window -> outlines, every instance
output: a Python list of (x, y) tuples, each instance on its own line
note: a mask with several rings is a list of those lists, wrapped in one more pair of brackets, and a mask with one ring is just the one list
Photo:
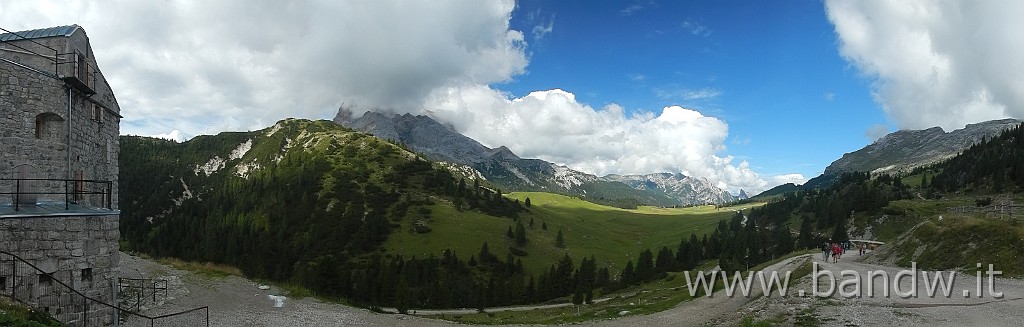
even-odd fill
[(40, 273), (42, 274), (38, 274), (39, 281), (39, 285), (42, 286), (51, 286), (53, 281), (53, 279), (51, 275), (46, 273)]
[(45, 133), (46, 121), (45, 116), (41, 115), (38, 115), (35, 120), (35, 136), (37, 139), (41, 139), (44, 137)]
[(7, 289), (7, 283), (6, 281), (7, 277), (0, 277), (0, 291), (6, 291)]
[(52, 112), (45, 112), (35, 116), (35, 137), (38, 139), (55, 139), (64, 132), (64, 128), (57, 122), (64, 121), (64, 118), (59, 115)]
[(84, 172), (80, 170), (75, 172), (74, 177), (74, 201), (79, 202), (84, 200), (85, 187), (84, 178)]
[(95, 122), (103, 124), (103, 108), (98, 105), (94, 103), (91, 104), (92, 108), (92, 118)]
[(88, 283), (88, 285), (91, 285), (93, 280), (92, 268), (85, 268), (81, 270), (81, 282), (84, 284)]

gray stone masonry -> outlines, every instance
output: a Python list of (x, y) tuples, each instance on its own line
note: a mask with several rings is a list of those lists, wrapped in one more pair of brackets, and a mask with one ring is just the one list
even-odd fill
[[(73, 200), (81, 208), (111, 207), (116, 210), (101, 212), (94, 210), (68, 211), (55, 214), (18, 214), (11, 209), (15, 196), (0, 194), (0, 249), (17, 255), (85, 295), (109, 303), (114, 302), (112, 288), (119, 274), (119, 218), (117, 208), (120, 109), (109, 85), (98, 68), (88, 37), (82, 28), (76, 27), (70, 35), (13, 41), (0, 45), (0, 179), (18, 178), (75, 179), (110, 181), (113, 195), (85, 195)], [(68, 292), (58, 293), (33, 270), (19, 268), (14, 278), (25, 286), (17, 298), (40, 310), (46, 310), (70, 326), (92, 326), (109, 324), (112, 310), (98, 305), (86, 305)], [(62, 210), (66, 189), (75, 190), (74, 183), (40, 181), (21, 185), (21, 191), (51, 192), (56, 194), (40, 194), (34, 199), (40, 203), (60, 202)], [(84, 58), (88, 65), (87, 74), (80, 73), (69, 58)], [(86, 191), (106, 191), (106, 183), (81, 183)], [(18, 188), (13, 181), (0, 181), (0, 192), (13, 192)], [(19, 203), (32, 206), (34, 201), (22, 199)], [(77, 81), (84, 81), (89, 89), (83, 89)], [(69, 83), (64, 80), (68, 77), (76, 77)]]

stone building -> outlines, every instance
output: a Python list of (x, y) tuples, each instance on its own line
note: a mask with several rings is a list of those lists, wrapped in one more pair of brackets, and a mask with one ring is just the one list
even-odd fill
[(0, 34), (0, 250), (8, 254), (0, 253), (0, 296), (14, 297), (73, 326), (110, 324), (115, 311), (98, 304), (89, 304), (59, 290), (66, 285), (86, 296), (108, 303), (114, 302), (113, 286), (118, 276), (119, 216), (117, 198), (119, 114), (120, 110), (110, 87), (100, 70), (85, 30), (76, 25), (49, 28)]

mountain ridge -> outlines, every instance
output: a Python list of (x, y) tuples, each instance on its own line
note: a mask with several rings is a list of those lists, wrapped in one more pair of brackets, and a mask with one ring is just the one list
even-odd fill
[(829, 165), (824, 171), (823, 175), (833, 175), (855, 171), (876, 173), (891, 172), (905, 172), (921, 166), (932, 164), (952, 157), (983, 139), (990, 139), (1000, 133), (1021, 123), (1021, 121), (1014, 119), (1001, 119), (966, 125), (964, 128), (948, 132), (939, 127), (933, 127), (921, 130), (900, 130), (886, 135), (869, 145), (844, 155)]
[(492, 149), (427, 116), (406, 114), (389, 116), (383, 113), (368, 111), (358, 118), (354, 118), (350, 109), (341, 108), (333, 121), (339, 125), (400, 143), (433, 160), (444, 162), (468, 176), (479, 176), (501, 187), (514, 191), (543, 191), (583, 197), (595, 202), (615, 202), (627, 206), (643, 205), (672, 206), (733, 202), (738, 199), (706, 179), (687, 176), (682, 174), (662, 173), (642, 175), (620, 175), (598, 176), (574, 170), (568, 167), (538, 159), (522, 158), (503, 145)]

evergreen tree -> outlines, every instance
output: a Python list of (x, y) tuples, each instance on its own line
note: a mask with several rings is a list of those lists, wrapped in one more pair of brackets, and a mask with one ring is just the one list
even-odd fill
[(532, 230), (534, 227), (534, 219), (535, 218), (531, 217), (529, 222), (529, 226)]
[(480, 258), (480, 262), (485, 263), (489, 263), (494, 261), (495, 257), (489, 251), (488, 243), (484, 242), (481, 248), (479, 256)]
[(671, 251), (667, 247), (663, 246), (659, 251), (655, 263), (655, 273), (658, 274), (667, 272), (675, 269), (675, 259)]
[(523, 246), (527, 244), (526, 230), (524, 226), (520, 221), (518, 224), (517, 222), (517, 226), (514, 237), (515, 235), (515, 241), (518, 246)]
[(530, 208), (532, 204), (531, 205), (531, 200), (528, 196), (525, 200), (525, 206), (528, 208)]
[(793, 240), (790, 230), (787, 226), (783, 225), (784, 226), (777, 226), (775, 229), (774, 241), (775, 245), (775, 250), (774, 252), (775, 256), (782, 256), (789, 253), (793, 251), (794, 247)]
[(625, 286), (631, 285), (637, 282), (637, 278), (636, 274), (632, 260), (629, 260), (626, 265), (622, 272), (622, 274), (620, 278), (620, 282)]
[(849, 238), (845, 219), (841, 219), (843, 218), (837, 220), (836, 224), (833, 230), (832, 237), (833, 242), (840, 242), (847, 241)]
[(559, 248), (565, 248), (566, 246), (563, 234), (561, 229), (560, 228), (557, 234), (555, 242), (555, 246)]
[(546, 224), (546, 222), (542, 222), (542, 230), (546, 230), (544, 231), (548, 230), (548, 228)]
[(816, 246), (814, 241), (812, 221), (808, 214), (804, 214), (802, 217), (798, 239), (799, 245), (801, 249), (807, 249), (812, 248)]
[(514, 234), (511, 226), (509, 226), (507, 230), (506, 235), (509, 239), (513, 239), (515, 238), (515, 234)]
[(648, 281), (653, 277), (655, 273), (654, 269), (653, 254), (649, 249), (646, 249), (640, 253), (639, 260), (636, 268), (636, 272), (638, 281)]

